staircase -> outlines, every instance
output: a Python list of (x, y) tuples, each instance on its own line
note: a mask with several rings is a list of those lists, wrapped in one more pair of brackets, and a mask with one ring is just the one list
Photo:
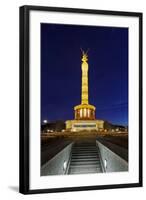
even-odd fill
[(80, 174), (97, 173), (102, 173), (101, 163), (100, 163), (98, 147), (97, 149), (95, 141), (91, 142), (76, 142), (73, 147), (72, 150), (72, 152), (70, 164), (68, 172), (68, 174)]

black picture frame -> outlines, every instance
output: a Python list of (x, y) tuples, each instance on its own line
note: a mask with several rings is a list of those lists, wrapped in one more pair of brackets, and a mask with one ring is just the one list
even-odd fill
[[(20, 25), (19, 23), (20, 31), (20, 136), (19, 134), (20, 142), (20, 150), (19, 148), (20, 154), (20, 172), (19, 177), (20, 177), (19, 181), (20, 193), (24, 194), (45, 193), (59, 192), (76, 191), (90, 190), (107, 189), (120, 188), (141, 187), (142, 185), (142, 128), (142, 13), (134, 12), (113, 11), (97, 10), (81, 9), (57, 7), (32, 6), (31, 6), (21, 6), (20, 9)], [(34, 10), (48, 12), (56, 11), (57, 12), (77, 13), (92, 14), (96, 14), (117, 16), (121, 16), (138, 17), (139, 21), (139, 182), (135, 183), (112, 185), (91, 186), (71, 187), (66, 188), (42, 189), (37, 189), (31, 190), (29, 187), (29, 158), (30, 160), (29, 153), (29, 133), (30, 135), (29, 129), (30, 125), (29, 118), (29, 108), (30, 110), (29, 95), (30, 90), (29, 87), (29, 44), (30, 40), (29, 35), (29, 25), (30, 11)]]

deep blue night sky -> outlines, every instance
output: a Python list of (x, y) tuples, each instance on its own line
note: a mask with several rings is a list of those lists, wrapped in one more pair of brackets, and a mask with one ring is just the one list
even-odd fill
[(50, 121), (55, 120), (65, 120), (74, 118), (74, 114), (73, 107), (81, 103), (81, 52), (80, 47), (85, 50), (90, 49), (88, 53), (89, 62), (89, 103), (94, 105), (96, 108), (96, 118), (106, 120), (114, 124), (128, 125), (128, 29), (124, 28), (89, 26), (63, 25), (51, 24), (41, 24), (41, 120), (46, 119)]

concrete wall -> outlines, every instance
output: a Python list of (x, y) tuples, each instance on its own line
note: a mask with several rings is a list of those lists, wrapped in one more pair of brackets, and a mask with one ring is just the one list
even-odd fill
[(104, 172), (113, 172), (128, 171), (128, 162), (122, 158), (113, 151), (112, 151), (104, 145), (102, 144), (98, 141), (96, 141), (96, 143), (98, 147), (100, 152), (100, 156), (102, 167)]
[(69, 165), (70, 155), (73, 143), (71, 143), (62, 150), (57, 154), (50, 160), (41, 167), (41, 176), (50, 175), (58, 175), (65, 174), (67, 169), (68, 163)]

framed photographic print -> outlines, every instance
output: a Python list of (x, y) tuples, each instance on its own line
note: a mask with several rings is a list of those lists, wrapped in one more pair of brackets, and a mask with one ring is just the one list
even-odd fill
[(131, 12), (111, 11), (67, 8), (46, 7), (36, 6), (22, 6), (20, 9), (20, 192), (24, 194), (73, 191), (131, 187), (138, 187), (142, 186), (142, 13)]

